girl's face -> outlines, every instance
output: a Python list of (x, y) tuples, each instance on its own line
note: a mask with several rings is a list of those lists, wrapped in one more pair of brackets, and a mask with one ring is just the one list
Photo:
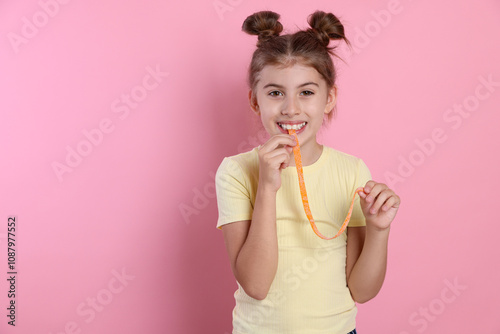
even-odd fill
[(264, 127), (271, 136), (282, 133), (288, 134), (287, 130), (282, 128), (288, 125), (295, 125), (301, 147), (312, 147), (317, 145), (316, 135), (323, 122), (324, 115), (330, 113), (334, 106), (336, 101), (337, 90), (335, 86), (328, 90), (325, 81), (314, 68), (296, 63), (295, 65), (285, 68), (269, 65), (262, 70), (254, 92), (249, 92), (250, 105), (255, 112), (260, 115)]

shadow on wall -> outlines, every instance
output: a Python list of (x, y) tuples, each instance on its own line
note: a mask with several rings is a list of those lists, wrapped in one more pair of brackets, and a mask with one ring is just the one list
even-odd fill
[[(219, 87), (209, 87), (214, 93), (214, 99), (204, 104), (211, 107), (204, 111), (213, 114), (211, 124), (207, 124), (207, 132), (202, 135), (215, 138), (211, 159), (203, 164), (203, 174), (210, 175), (204, 184), (198, 185), (199, 197), (193, 207), (198, 206), (197, 213), (191, 215), (186, 227), (179, 236), (182, 240), (178, 256), (180, 257), (181, 269), (178, 274), (182, 283), (179, 288), (181, 295), (185, 296), (183, 306), (178, 310), (183, 334), (193, 333), (217, 333), (224, 334), (232, 332), (232, 312), (234, 305), (234, 292), (237, 286), (230, 267), (229, 259), (227, 255), (222, 232), (216, 229), (218, 215), (214, 176), (224, 157), (238, 154), (252, 149), (260, 144), (256, 139), (260, 121), (250, 108), (248, 102), (248, 89), (243, 79), (239, 82), (227, 82), (227, 79), (221, 78), (214, 83), (220, 83)], [(191, 189), (185, 189), (186, 193), (193, 193)]]

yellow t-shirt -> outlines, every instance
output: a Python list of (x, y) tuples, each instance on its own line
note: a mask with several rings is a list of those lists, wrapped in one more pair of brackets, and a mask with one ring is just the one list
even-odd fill
[[(346, 232), (332, 240), (323, 240), (314, 233), (305, 214), (301, 198), (296, 167), (290, 166), (282, 170), (281, 176), (282, 184), (276, 195), (276, 219), (279, 254), (277, 272), (266, 298), (260, 301), (249, 297), (238, 282), (238, 288), (234, 295), (236, 304), (233, 310), (233, 334), (345, 334), (354, 329), (357, 309), (346, 283)], [(304, 178), (311, 211), (317, 227), (322, 234), (329, 237), (337, 233), (346, 217), (354, 191), (371, 179), (370, 171), (361, 159), (323, 145), (323, 150), (319, 159), (309, 166), (303, 166)], [(216, 191), (219, 217), (217, 227), (236, 221), (251, 220), (256, 197), (259, 177), (259, 162), (257, 148), (253, 150), (223, 159), (216, 173)], [(349, 226), (366, 226), (357, 194)]]

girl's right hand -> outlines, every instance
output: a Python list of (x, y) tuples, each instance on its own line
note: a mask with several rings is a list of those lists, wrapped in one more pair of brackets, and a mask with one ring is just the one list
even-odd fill
[(263, 187), (267, 190), (277, 192), (281, 186), (281, 169), (288, 167), (291, 158), (293, 154), (293, 147), (297, 145), (297, 143), (294, 136), (285, 134), (278, 134), (273, 136), (264, 144), (260, 146), (258, 150), (259, 162), (259, 187)]

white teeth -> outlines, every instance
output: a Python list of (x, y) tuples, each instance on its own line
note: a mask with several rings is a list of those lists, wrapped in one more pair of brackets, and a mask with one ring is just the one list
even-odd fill
[(300, 130), (304, 125), (305, 127), (306, 122), (303, 122), (303, 123), (296, 125), (297, 124), (292, 125), (288, 124), (284, 124), (278, 123), (280, 127), (281, 127), (286, 130), (294, 129), (295, 130)]

